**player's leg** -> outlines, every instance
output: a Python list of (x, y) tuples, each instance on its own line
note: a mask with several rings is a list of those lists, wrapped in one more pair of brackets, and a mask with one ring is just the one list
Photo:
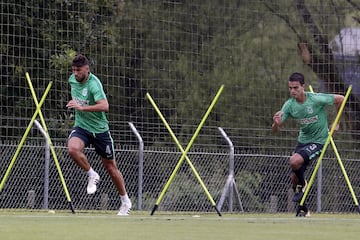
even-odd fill
[(290, 166), (292, 171), (291, 173), (291, 177), (292, 185), (294, 192), (294, 196), (292, 200), (295, 202), (300, 202), (306, 187), (306, 182), (304, 174), (305, 174), (305, 162), (303, 156), (298, 153), (294, 153), (290, 158)]
[(293, 195), (292, 201), (296, 203), (296, 217), (306, 217), (310, 216), (310, 213), (305, 202), (304, 202), (302, 206), (299, 204), (303, 196), (306, 189), (306, 185), (307, 185), (304, 175), (305, 169), (305, 165), (303, 157), (300, 154), (296, 153), (290, 158), (290, 165), (292, 170), (291, 175), (291, 179), (294, 192), (294, 197)]
[(303, 166), (305, 162), (303, 156), (300, 154), (295, 152), (290, 158), (290, 162), (289, 160), (290, 166), (292, 171), (296, 177), (292, 178), (294, 184), (295, 182), (298, 184), (303, 184), (305, 183), (304, 174), (304, 168)]
[[(302, 199), (307, 186), (307, 183), (304, 176), (305, 171), (308, 165), (315, 159), (320, 155), (323, 145), (318, 143), (310, 143), (308, 144), (300, 144), (296, 146), (294, 153), (290, 159), (290, 165), (293, 171), (292, 176), (293, 186), (296, 185), (295, 189), (295, 193), (292, 201), (299, 203)], [(310, 213), (305, 202), (304, 201), (302, 206), (298, 205), (297, 210), (296, 216), (309, 216)]]
[(69, 154), (76, 164), (81, 168), (86, 171), (89, 171), (90, 167), (90, 165), (87, 159), (87, 158), (83, 152), (84, 147), (85, 147), (84, 143), (80, 138), (76, 137), (70, 137), (67, 143), (68, 151)]
[(67, 144), (69, 154), (76, 164), (85, 171), (87, 172), (88, 178), (87, 192), (88, 194), (92, 194), (96, 192), (97, 187), (96, 186), (98, 183), (100, 179), (99, 175), (94, 171), (89, 163), (87, 158), (85, 154), (83, 153), (83, 149), (87, 146), (89, 141), (89, 137), (87, 135), (86, 131), (80, 128), (74, 128), (72, 132), (70, 133)]
[(292, 170), (291, 175), (292, 186), (294, 191), (294, 195), (292, 199), (292, 201), (297, 203), (296, 208), (296, 217), (309, 216), (310, 216), (307, 206), (305, 202), (301, 207), (299, 203), (300, 202), (304, 194), (306, 187), (306, 181), (304, 176), (305, 168), (305, 162), (303, 157), (298, 153), (294, 153), (290, 158), (290, 165)]
[(298, 194), (295, 193), (294, 199), (293, 200), (297, 202), (301, 201), (302, 196), (305, 191), (307, 183), (304, 176), (305, 171), (308, 165), (321, 154), (322, 149), (324, 145), (317, 143), (310, 143), (306, 144), (298, 144), (295, 149), (294, 153), (290, 159), (290, 164), (291, 168), (295, 175), (293, 185), (297, 182), (297, 186), (295, 188), (295, 192), (298, 192)]
[(116, 187), (120, 195), (122, 196), (126, 195), (127, 192), (126, 191), (124, 180), (122, 173), (118, 170), (116, 163), (114, 159), (110, 160), (102, 158), (102, 161), (105, 168), (112, 180), (112, 181)]
[(122, 174), (117, 167), (115, 159), (110, 160), (102, 158), (103, 164), (105, 168), (112, 180), (120, 195), (121, 199), (121, 206), (119, 210), (118, 215), (128, 215), (132, 206), (131, 200), (129, 198), (126, 189), (124, 179)]
[(291, 171), (290, 176), (292, 187), (292, 188), (294, 191), (295, 192), (296, 187), (299, 185), (299, 181), (297, 176), (296, 175), (294, 171)]
[(103, 133), (97, 134), (95, 139), (94, 144), (96, 151), (101, 157), (104, 167), (108, 173), (112, 180), (120, 195), (121, 199), (121, 206), (118, 215), (128, 215), (132, 206), (131, 200), (129, 198), (126, 189), (124, 179), (122, 174), (119, 170), (116, 163), (112, 137), (111, 136), (109, 131)]

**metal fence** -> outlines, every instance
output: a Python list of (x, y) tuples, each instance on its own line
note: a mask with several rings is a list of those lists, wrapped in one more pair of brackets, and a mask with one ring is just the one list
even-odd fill
[[(0, 178), (4, 179), (28, 122), (35, 112), (35, 105), (24, 73), (29, 72), (37, 98), (41, 97), (49, 83), (54, 82), (41, 110), (44, 114), (66, 185), (75, 209), (91, 210), (102, 209), (114, 210), (120, 206), (120, 199), (94, 151), (86, 148), (86, 154), (102, 178), (97, 194), (86, 195), (87, 176), (71, 160), (63, 144), (73, 124), (73, 111), (64, 108), (71, 97), (67, 80), (71, 72), (71, 61), (76, 53), (85, 53), (91, 61), (91, 71), (101, 79), (110, 104), (110, 110), (107, 114), (113, 138), (124, 147), (116, 146), (116, 159), (125, 179), (135, 210), (151, 211), (181, 156), (161, 121), (146, 95), (151, 94), (181, 143), (189, 140), (218, 88), (224, 83), (225, 89), (188, 154), (209, 192), (221, 211), (269, 212), (285, 212), (294, 210), (290, 185), (288, 159), (296, 140), (298, 129), (295, 121), (289, 122), (282, 132), (276, 135), (271, 132), (272, 116), (289, 96), (287, 88), (287, 77), (294, 71), (304, 72), (307, 84), (312, 85), (315, 91), (344, 93), (350, 83), (354, 87), (335, 140), (356, 196), (360, 194), (359, 142), (360, 136), (359, 80), (360, 76), (359, 54), (360, 38), (359, 1), (342, 0), (336, 1), (313, 0), (309, 1), (260, 0), (254, 1), (116, 1), (5, 1), (0, 1), (0, 44), (1, 48), (0, 109)], [(31, 132), (15, 161), (0, 193), (0, 208), (65, 209), (69, 207), (57, 169), (41, 134), (37, 130)], [(354, 202), (343, 174), (332, 151), (328, 151), (307, 199), (311, 210), (330, 212), (354, 212)], [(159, 205), (161, 211), (213, 211), (211, 203), (185, 160)], [(231, 139), (219, 133), (217, 126), (224, 126)], [(141, 135), (126, 125), (129, 121), (134, 122)], [(329, 110), (329, 123), (334, 119), (334, 112)], [(309, 180), (313, 164), (306, 173)]]
[[(266, 154), (254, 151), (248, 152), (233, 152), (231, 145), (231, 139), (227, 139), (229, 144), (229, 149), (213, 151), (206, 149), (196, 149), (189, 152), (188, 156), (221, 212), (294, 212), (294, 205), (291, 201), (292, 193), (289, 176), (288, 155), (275, 155), (270, 153)], [(69, 208), (66, 196), (55, 163), (43, 141), (25, 143), (11, 168), (10, 173), (0, 194), (0, 208), (13, 209), (65, 209)], [(129, 194), (133, 202), (133, 210), (151, 211), (181, 156), (181, 152), (175, 148), (166, 148), (144, 147), (139, 144), (139, 148), (133, 147), (117, 147), (116, 152), (117, 163), (124, 176)], [(75, 210), (116, 210), (120, 205), (120, 199), (116, 190), (92, 148), (86, 148), (85, 152), (94, 168), (101, 175), (101, 181), (97, 192), (92, 195), (86, 195), (87, 176), (75, 164), (68, 155), (66, 147), (57, 145), (55, 150), (70, 197)], [(354, 201), (335, 157), (323, 158), (322, 166), (318, 172), (316, 181), (310, 190), (307, 200), (311, 210), (321, 212), (355, 212)], [(199, 211), (203, 212), (214, 211), (208, 197), (188, 164), (185, 160), (181, 165), (158, 207), (158, 211)], [(0, 175), (2, 180), (18, 147), (18, 142), (1, 142), (0, 149), (2, 156), (2, 162), (0, 166)], [(359, 193), (360, 178), (356, 171), (360, 168), (360, 161), (353, 159), (342, 159), (355, 193)], [(313, 164), (307, 171), (308, 179), (313, 169)]]

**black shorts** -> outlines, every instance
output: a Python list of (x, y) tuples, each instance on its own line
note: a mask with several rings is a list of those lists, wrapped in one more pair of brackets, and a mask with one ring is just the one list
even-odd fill
[(103, 158), (111, 160), (114, 159), (114, 149), (113, 140), (111, 136), (109, 131), (108, 131), (101, 133), (93, 133), (79, 127), (74, 127), (70, 134), (68, 138), (69, 139), (73, 137), (77, 137), (81, 139), (84, 143), (86, 147), (90, 147), (90, 144), (94, 146), (96, 153), (102, 157)]
[(301, 144), (299, 142), (295, 148), (294, 153), (298, 153), (299, 154), (303, 157), (304, 161), (304, 164), (307, 165), (313, 160), (318, 158), (322, 152), (323, 144), (315, 143)]

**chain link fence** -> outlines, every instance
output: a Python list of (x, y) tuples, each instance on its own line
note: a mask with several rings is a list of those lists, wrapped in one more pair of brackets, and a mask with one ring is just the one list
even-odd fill
[[(233, 155), (233, 168), (231, 151), (224, 150), (213, 151), (202, 149), (189, 151), (188, 156), (217, 205), (221, 212), (294, 212), (294, 205), (291, 201), (292, 193), (289, 176), (288, 155), (266, 154), (254, 151), (242, 153), (237, 151)], [(16, 158), (0, 195), (0, 208), (11, 209), (69, 209), (65, 192), (53, 159), (50, 153), (48, 177), (46, 167), (46, 149), (43, 144), (32, 142), (24, 145)], [(143, 152), (134, 147), (116, 149), (116, 157), (119, 168), (123, 174), (126, 182), (128, 192), (133, 202), (133, 210), (151, 211), (175, 167), (181, 157), (181, 152), (175, 148), (145, 148)], [(117, 210), (120, 205), (120, 198), (108, 175), (104, 170), (100, 160), (93, 149), (87, 148), (85, 152), (94, 168), (100, 174), (101, 178), (98, 190), (94, 195), (86, 195), (87, 175), (78, 168), (69, 156), (65, 146), (56, 145), (55, 150), (69, 194), (75, 210)], [(321, 212), (355, 212), (355, 205), (347, 184), (335, 157), (323, 158), (322, 165), (317, 174), (317, 179), (312, 186), (307, 199), (311, 210)], [(214, 211), (209, 199), (188, 163), (184, 161), (177, 171), (175, 176), (158, 207), (158, 211), (192, 211), (207, 212)], [(2, 156), (2, 163), (0, 167), (0, 174), (2, 181), (18, 146), (16, 142), (1, 142), (0, 149)], [(360, 167), (360, 161), (353, 159), (342, 159), (355, 193), (359, 193), (360, 178), (356, 172)], [(314, 163), (307, 172), (308, 180), (313, 169)]]

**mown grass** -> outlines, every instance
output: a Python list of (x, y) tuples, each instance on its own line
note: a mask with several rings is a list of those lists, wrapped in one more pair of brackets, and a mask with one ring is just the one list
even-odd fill
[(124, 239), (128, 240), (137, 239), (155, 240), (214, 239), (237, 239), (256, 240), (309, 239), (313, 240), (322, 239), (330, 240), (349, 239), (359, 239), (360, 214), (314, 214), (309, 218), (295, 218), (293, 214), (225, 214), (221, 217), (214, 213), (179, 213), (157, 212), (152, 216), (147, 212), (133, 212), (131, 216), (123, 217), (116, 216), (116, 212), (78, 212), (74, 214), (64, 211), (57, 211), (53, 213), (45, 211), (18, 211), (0, 210), (0, 239), (8, 240), (15, 239), (39, 240), (43, 239), (60, 240), (73, 239), (77, 240), (102, 239), (107, 240)]

